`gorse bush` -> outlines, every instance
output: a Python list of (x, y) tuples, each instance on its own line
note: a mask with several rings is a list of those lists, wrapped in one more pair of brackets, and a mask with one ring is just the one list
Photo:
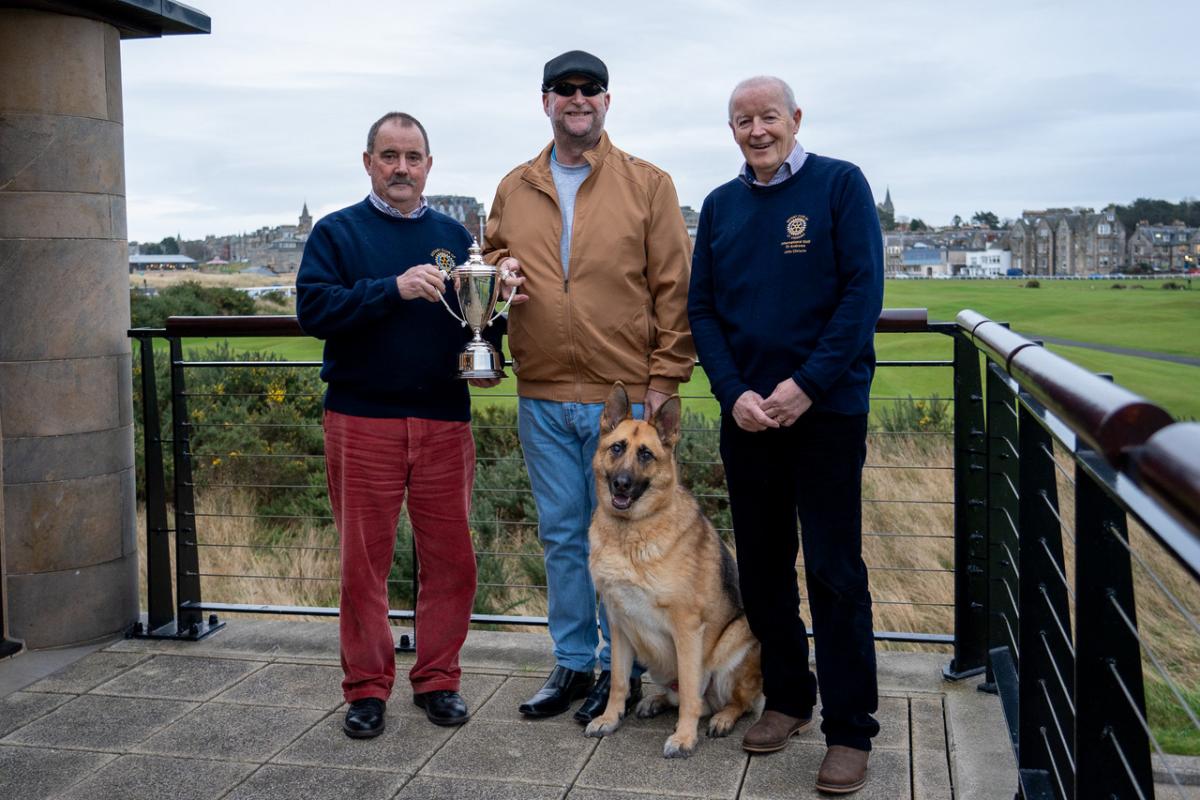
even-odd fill
[(950, 400), (934, 394), (930, 397), (914, 399), (911, 395), (904, 399), (875, 401), (875, 424), (879, 430), (891, 432), (951, 432), (953, 428), (953, 412)]

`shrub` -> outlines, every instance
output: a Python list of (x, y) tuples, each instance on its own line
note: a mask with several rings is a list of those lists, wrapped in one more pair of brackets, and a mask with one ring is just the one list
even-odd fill
[(953, 430), (953, 415), (950, 401), (935, 394), (928, 398), (914, 399), (911, 395), (904, 399), (896, 399), (890, 402), (884, 401), (875, 416), (877, 429), (890, 432), (948, 432)]
[(1167, 290), (1184, 290), (1187, 288), (1184, 284), (1174, 281), (1167, 281), (1162, 284), (1162, 289)]
[(1037, 279), (1032, 279), (1027, 281), (1023, 284), (1024, 288), (1040, 288), (1040, 283)]
[(162, 327), (169, 316), (254, 315), (256, 302), (245, 293), (231, 287), (206, 287), (195, 281), (186, 281), (161, 290), (156, 296), (150, 296), (131, 290), (131, 327)]
[(1122, 290), (1128, 288), (1123, 284), (1115, 283), (1109, 288), (1116, 290)]

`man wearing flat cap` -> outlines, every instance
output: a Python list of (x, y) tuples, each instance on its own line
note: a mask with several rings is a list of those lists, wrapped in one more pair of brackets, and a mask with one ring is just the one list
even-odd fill
[[(578, 50), (564, 53), (546, 63), (541, 87), (544, 110), (551, 123), (553, 139), (537, 156), (508, 173), (497, 188), (484, 238), (487, 261), (522, 272), (529, 301), (512, 310), (507, 327), (519, 397), (519, 434), (537, 508), (547, 574), (549, 629), (554, 642), (555, 666), (544, 686), (518, 709), (529, 718), (559, 715), (576, 699), (587, 696), (573, 718), (584, 724), (605, 710), (610, 684), (610, 651), (606, 619), (598, 605), (588, 566), (588, 526), (596, 502), (591, 463), (598, 442), (601, 410), (615, 380), (624, 383), (634, 404), (634, 414), (648, 417), (690, 377), (695, 355), (687, 318), (690, 245), (673, 182), (662, 169), (615, 148), (602, 128), (610, 102), (607, 67), (598, 57)], [(640, 698), (640, 683), (632, 682), (630, 705)], [(597, 634), (597, 612), (604, 642)]]

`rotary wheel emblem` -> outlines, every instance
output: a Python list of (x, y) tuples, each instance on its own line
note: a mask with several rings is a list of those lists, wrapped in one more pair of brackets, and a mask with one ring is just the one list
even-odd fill
[(807, 217), (803, 215), (794, 215), (788, 219), (786, 225), (787, 235), (793, 239), (797, 239), (802, 238), (807, 228)]

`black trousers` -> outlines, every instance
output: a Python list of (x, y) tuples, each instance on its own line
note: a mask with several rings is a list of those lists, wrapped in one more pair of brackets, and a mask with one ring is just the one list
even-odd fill
[[(869, 751), (871, 738), (878, 733), (876, 664), (867, 571), (861, 555), (861, 488), (866, 449), (867, 416), (808, 411), (791, 427), (752, 433), (740, 429), (730, 416), (722, 417), (720, 449), (726, 472), (737, 551), (740, 587), (749, 625), (761, 644), (766, 708), (797, 717), (809, 716), (816, 703), (818, 682), (822, 704), (822, 729), (827, 742)], [(806, 626), (800, 615), (796, 561), (801, 544), (814, 634), (816, 677), (809, 668)]]

